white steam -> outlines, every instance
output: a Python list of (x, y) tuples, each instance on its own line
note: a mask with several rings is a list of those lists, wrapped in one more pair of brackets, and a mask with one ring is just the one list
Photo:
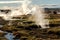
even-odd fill
[(36, 8), (36, 6), (32, 6), (30, 5), (31, 1), (27, 0), (23, 0), (25, 1), (13, 1), (9, 2), (11, 1), (7, 2), (9, 1), (4, 2), (6, 1), (0, 2), (1, 3), (18, 3), (18, 2), (22, 3), (21, 7), (16, 10), (17, 9), (12, 9), (12, 11), (8, 14), (1, 14), (0, 16), (1, 16), (6, 20), (20, 20), (18, 19), (12, 19), (12, 17), (13, 17), (16, 16), (14, 17), (22, 15), (32, 14), (32, 16), (34, 16), (33, 20), (34, 20), (36, 24), (41, 26), (43, 28), (50, 28), (48, 27), (44, 26), (49, 24), (49, 23), (47, 19), (45, 19), (45, 14), (43, 13), (43, 9), (42, 8), (37, 6)]
[(50, 27), (45, 25), (49, 25), (49, 23), (48, 19), (45, 19), (46, 15), (44, 12), (44, 9), (41, 7), (37, 7), (36, 10), (35, 15), (34, 13), (35, 18), (34, 19), (37, 25), (39, 25), (43, 28), (48, 28)]

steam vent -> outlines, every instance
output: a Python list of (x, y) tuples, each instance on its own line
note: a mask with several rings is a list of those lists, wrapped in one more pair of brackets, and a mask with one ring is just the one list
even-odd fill
[[(24, 13), (23, 15), (19, 15), (17, 16), (14, 14), (15, 16), (11, 16), (14, 13), (12, 11), (15, 11), (16, 10), (16, 12), (15, 13), (18, 12), (18, 9), (11, 10), (11, 9), (0, 9), (0, 29), (1, 31), (0, 31), (0, 40), (8, 40), (9, 39), (9, 34), (11, 34), (11, 36), (12, 37), (11, 40), (15, 39), (14, 40), (17, 39), (17, 37), (18, 37), (19, 40), (44, 40), (45, 39), (45, 40), (52, 40), (52, 39), (56, 39), (57, 40), (57, 39), (60, 39), (60, 23), (59, 23), (60, 22), (60, 8), (52, 8), (50, 7), (49, 9), (48, 7), (44, 7), (44, 8), (38, 7), (36, 10), (40, 10), (35, 12), (34, 14), (27, 14), (26, 16)], [(13, 36), (17, 36), (17, 37), (13, 37)], [(38, 14), (35, 13), (38, 12)], [(36, 17), (38, 17), (36, 18)], [(40, 23), (40, 22), (42, 22)], [(12, 35), (12, 34), (14, 34)], [(18, 34), (16, 35), (16, 34)], [(11, 13), (12, 13), (12, 14)], [(41, 15), (42, 15), (42, 16)], [(39, 19), (40, 18), (40, 19)], [(18, 35), (18, 36), (17, 35)], [(7, 36), (8, 36), (8, 37)]]
[[(49, 5), (34, 5), (30, 3), (33, 1), (27, 0), (18, 0), (20, 1), (16, 0), (18, 1), (0, 1), (1, 4), (11, 4), (18, 3), (20, 6), (17, 7), (15, 4), (13, 7), (9, 6), (0, 7), (0, 40), (60, 40), (60, 6), (58, 5), (50, 4), (52, 5), (47, 4)], [(21, 5), (20, 4), (21, 2)]]

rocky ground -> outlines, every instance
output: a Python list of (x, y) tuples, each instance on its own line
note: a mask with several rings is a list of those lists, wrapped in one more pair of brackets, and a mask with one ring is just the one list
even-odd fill
[[(60, 27), (52, 27), (52, 28), (42, 29), (37, 26), (37, 25), (31, 25), (28, 27), (27, 25), (24, 27), (24, 26), (11, 26), (11, 25), (10, 26), (9, 25), (5, 25), (4, 27), (1, 28), (2, 31), (7, 31), (7, 32), (11, 32), (16, 35), (17, 34), (19, 33), (20, 37), (21, 40), (25, 40), (26, 39), (26, 40), (60, 40)], [(2, 36), (1, 35), (3, 35), (3, 34), (0, 35), (4, 39), (4, 37)], [(15, 33), (17, 33), (15, 34)]]
[(40, 28), (42, 27), (37, 25), (34, 23), (35, 22), (25, 19), (27, 17), (23, 17), (23, 20), (10, 21), (6, 21), (2, 19), (0, 19), (1, 23), (0, 24), (4, 26), (0, 28), (0, 30), (4, 31), (2, 32), (0, 32), (0, 40), (7, 40), (4, 36), (6, 33), (3, 32), (9, 32), (13, 33), (14, 36), (18, 35), (16, 34), (20, 35), (19, 38), (21, 40), (60, 40), (60, 26), (53, 27), (44, 29)]

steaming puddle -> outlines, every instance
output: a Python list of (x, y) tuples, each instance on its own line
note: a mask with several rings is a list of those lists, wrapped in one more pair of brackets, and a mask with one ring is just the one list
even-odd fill
[(6, 38), (9, 40), (15, 40), (13, 39), (14, 37), (12, 33), (8, 33), (5, 35), (5, 39)]

